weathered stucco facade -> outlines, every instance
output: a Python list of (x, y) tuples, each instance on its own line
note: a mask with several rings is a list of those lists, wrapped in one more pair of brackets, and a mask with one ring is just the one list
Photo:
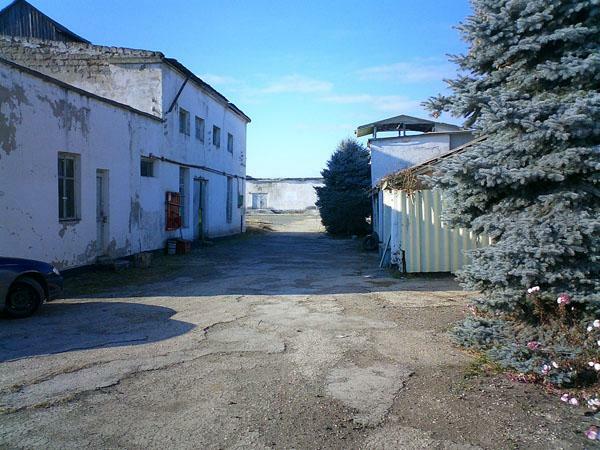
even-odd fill
[[(173, 60), (167, 60), (161, 53), (98, 46), (82, 43), (51, 42), (1, 37), (0, 43), (0, 101), (0, 255), (34, 258), (53, 262), (63, 269), (93, 263), (99, 255), (118, 257), (163, 247), (168, 237), (198, 238), (222, 236), (242, 232), (244, 228), (244, 194), (247, 117), (226, 99)], [(74, 160), (76, 217), (71, 220), (60, 220), (57, 161), (62, 155)], [(183, 228), (166, 231), (166, 192), (181, 193)], [(213, 130), (218, 130), (220, 141), (213, 138)]]
[(278, 211), (284, 211), (299, 212), (311, 209), (316, 209), (316, 205), (317, 197), (315, 187), (323, 186), (323, 178), (303, 178), (261, 179), (248, 177), (246, 184), (246, 202), (249, 210), (266, 209)]

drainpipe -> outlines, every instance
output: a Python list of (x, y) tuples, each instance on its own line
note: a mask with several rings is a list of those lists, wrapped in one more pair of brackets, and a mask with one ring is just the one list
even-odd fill
[(178, 92), (177, 93), (165, 115), (171, 113), (177, 101), (183, 90), (190, 78), (189, 74), (182, 84)]

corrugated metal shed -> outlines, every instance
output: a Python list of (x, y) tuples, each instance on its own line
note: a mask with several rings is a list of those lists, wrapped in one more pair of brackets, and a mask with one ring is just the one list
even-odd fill
[(479, 248), (490, 244), (490, 239), (482, 234), (478, 236), (468, 230), (450, 228), (441, 221), (443, 204), (442, 192), (435, 190), (420, 190), (409, 194), (405, 191), (400, 190), (384, 191), (384, 203), (389, 209), (391, 264), (397, 264), (400, 269), (410, 273), (441, 272), (455, 272), (471, 262), (467, 252), (475, 248)]
[(0, 34), (17, 37), (27, 37), (45, 40), (90, 43), (52, 19), (24, 0), (16, 0), (0, 11)]
[(382, 239), (386, 247), (383, 252), (389, 251), (390, 263), (398, 265), (399, 269), (411, 273), (440, 272), (455, 272), (470, 263), (469, 250), (486, 246), (491, 244), (491, 239), (484, 235), (476, 235), (468, 230), (460, 228), (451, 228), (442, 221), (443, 213), (443, 191), (429, 189), (418, 180), (417, 175), (430, 174), (440, 162), (486, 140), (486, 136), (482, 136), (448, 153), (413, 167), (385, 177), (379, 185), (383, 210)]

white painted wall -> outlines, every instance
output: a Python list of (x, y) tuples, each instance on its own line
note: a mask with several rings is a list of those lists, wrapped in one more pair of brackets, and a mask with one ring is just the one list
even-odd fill
[[(165, 122), (81, 93), (0, 62), (0, 255), (38, 259), (54, 263), (60, 268), (70, 268), (93, 263), (100, 252), (116, 257), (163, 247), (167, 237), (180, 237), (180, 230), (165, 232), (165, 191), (179, 191), (179, 164), (156, 160), (154, 178), (140, 177), (140, 156), (151, 154), (194, 165), (209, 165), (244, 177), (245, 169), (240, 160), (245, 151), (245, 122), (229, 113), (223, 105), (214, 105), (192, 90), (180, 99), (191, 111), (204, 101), (208, 112), (207, 128), (220, 117), (225, 136), (229, 128), (239, 136), (234, 156), (227, 153), (226, 136), (219, 153), (215, 149), (195, 147), (193, 130), (189, 139), (179, 136), (177, 114), (167, 117)], [(243, 208), (237, 208), (237, 189), (243, 196), (243, 180), (234, 178), (232, 223), (227, 223), (225, 199), (227, 180), (225, 176), (189, 167), (188, 226), (182, 231), (185, 238), (193, 238), (192, 213), (192, 179), (197, 176), (207, 180), (208, 237), (237, 233), (243, 229)], [(60, 222), (58, 216), (58, 182), (57, 163), (59, 151), (78, 155), (80, 162), (80, 212), (78, 221)], [(106, 249), (97, 249), (96, 234), (96, 169), (108, 170), (108, 237)]]
[(471, 133), (467, 132), (457, 133), (427, 133), (416, 135), (376, 139), (369, 139), (369, 147), (371, 151), (371, 162), (372, 186), (374, 186), (385, 176), (403, 169), (414, 166), (444, 154), (456, 147), (472, 139)]
[[(244, 216), (244, 205), (238, 208), (238, 195), (244, 195), (244, 181), (246, 170), (246, 121), (225, 105), (201, 90), (193, 81), (189, 81), (182, 91), (172, 112), (165, 115), (164, 131), (165, 141), (165, 150), (168, 154), (160, 154), (175, 160), (194, 165), (205, 166), (221, 171), (239, 178), (234, 178), (233, 201), (233, 215), (231, 223), (226, 222), (227, 177), (191, 167), (191, 178), (198, 177), (207, 179), (207, 194), (209, 198), (207, 216), (209, 238), (239, 233), (245, 231)], [(163, 65), (163, 110), (165, 114), (185, 80), (185, 76), (167, 65)], [(190, 113), (190, 136), (179, 132), (179, 108), (183, 108)], [(204, 143), (196, 139), (195, 126), (195, 116), (205, 119), (205, 128)], [(221, 144), (219, 148), (213, 145), (212, 136), (213, 124), (221, 129)], [(234, 140), (234, 148), (231, 154), (227, 148), (227, 133), (232, 133)], [(192, 238), (192, 227), (184, 230), (184, 237)], [(192, 208), (190, 195), (188, 208)]]
[(246, 204), (248, 209), (252, 209), (252, 193), (263, 193), (267, 195), (267, 209), (283, 211), (302, 211), (307, 209), (316, 207), (317, 196), (314, 188), (318, 186), (323, 186), (323, 180), (319, 178), (312, 178), (308, 179), (250, 179), (246, 181)]

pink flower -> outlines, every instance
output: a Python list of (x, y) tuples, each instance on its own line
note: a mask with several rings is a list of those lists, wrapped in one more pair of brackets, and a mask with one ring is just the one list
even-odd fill
[(571, 298), (567, 293), (563, 293), (559, 295), (557, 299), (557, 303), (560, 305), (566, 305), (570, 303), (571, 302)]
[(541, 344), (539, 342), (535, 341), (531, 341), (527, 343), (527, 347), (531, 350), (534, 351), (540, 348)]
[(595, 363), (593, 361), (589, 361), (591, 362), (588, 362), (588, 366), (590, 367), (594, 367)]
[(473, 315), (477, 315), (477, 307), (475, 305), (469, 304), (467, 307), (469, 310)]
[(599, 405), (600, 407), (600, 399), (596, 398), (592, 398), (588, 400), (588, 406), (592, 408), (597, 408)]
[(597, 320), (594, 320), (593, 325), (594, 328), (600, 328), (600, 321), (599, 319), (595, 319)]
[(561, 396), (560, 400), (564, 402), (568, 402), (569, 400), (569, 395), (566, 393)]
[(569, 404), (574, 405), (572, 406), (576, 406), (580, 404), (579, 403), (577, 399), (576, 398), (572, 398), (569, 400)]
[(551, 369), (550, 365), (544, 364), (542, 367), (541, 371), (543, 375), (544, 375), (548, 374)]
[(598, 430), (596, 426), (590, 426), (590, 427), (585, 433), (586, 437), (591, 440), (596, 440), (598, 436)]
[(534, 286), (526, 290), (528, 294), (533, 294), (533, 293), (541, 291), (539, 286)]

